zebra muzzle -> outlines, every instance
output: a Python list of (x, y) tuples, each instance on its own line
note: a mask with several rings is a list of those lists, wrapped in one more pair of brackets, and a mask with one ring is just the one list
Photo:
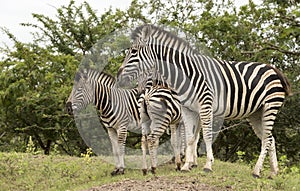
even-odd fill
[(69, 115), (73, 115), (72, 102), (67, 102), (66, 105), (66, 110)]

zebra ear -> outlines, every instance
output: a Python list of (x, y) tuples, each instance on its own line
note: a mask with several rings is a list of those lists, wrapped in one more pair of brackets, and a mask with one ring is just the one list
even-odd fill
[(81, 78), (81, 72), (77, 72), (75, 75), (75, 81), (78, 82), (79, 82), (79, 81)]
[(143, 27), (141, 36), (143, 41), (143, 42), (147, 43), (151, 35), (151, 25), (147, 25)]
[(82, 69), (82, 74), (86, 75), (87, 73), (87, 68), (83, 68), (85, 69)]
[(85, 68), (84, 70), (83, 68), (82, 77), (84, 80), (87, 80), (88, 76), (87, 77), (88, 73), (88, 69)]
[(87, 69), (80, 69), (75, 75), (75, 81), (78, 82), (82, 79), (85, 80), (87, 80)]

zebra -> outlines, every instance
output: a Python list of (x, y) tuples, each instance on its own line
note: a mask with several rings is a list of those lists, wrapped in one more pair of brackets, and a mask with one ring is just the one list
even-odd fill
[(157, 165), (157, 150), (159, 143), (159, 139), (167, 129), (169, 126), (171, 131), (171, 143), (174, 151), (175, 157), (176, 170), (179, 170), (181, 165), (181, 151), (184, 147), (184, 135), (185, 131), (184, 126), (181, 121), (181, 105), (176, 95), (176, 93), (169, 88), (167, 88), (156, 79), (152, 79), (152, 77), (147, 79), (144, 83), (139, 83), (138, 89), (143, 90), (140, 95), (138, 102), (139, 102), (139, 111), (141, 119), (142, 129), (142, 137), (143, 165), (142, 170), (144, 175), (146, 175), (147, 171), (146, 152), (148, 147), (151, 159), (151, 171), (154, 175)]
[[(87, 107), (88, 104), (94, 104), (99, 111), (102, 122), (105, 127), (108, 131), (109, 137), (112, 145), (115, 162), (115, 168), (111, 175), (115, 175), (124, 174), (125, 168), (124, 162), (125, 144), (127, 136), (127, 130), (132, 130), (132, 127), (128, 125), (132, 122), (136, 122), (134, 126), (137, 128), (136, 131), (141, 131), (141, 125), (143, 125), (140, 117), (139, 104), (143, 99), (139, 99), (141, 93), (137, 89), (129, 90), (120, 89), (116, 85), (114, 77), (106, 73), (91, 69), (84, 69), (78, 71), (75, 76), (75, 82), (66, 104), (67, 111), (71, 114), (75, 113)], [(165, 101), (166, 97), (162, 96), (156, 89), (151, 96), (150, 104), (152, 106), (152, 99), (159, 99), (164, 103), (173, 104), (169, 101)], [(171, 140), (174, 141), (174, 135), (171, 135)], [(174, 113), (166, 112), (166, 114), (172, 115)], [(172, 118), (172, 116), (166, 116), (166, 118)], [(149, 128), (145, 124), (144, 124), (145, 128)]]
[(138, 93), (137, 89), (129, 90), (124, 90), (116, 87), (115, 78), (108, 74), (91, 69), (81, 69), (76, 73), (74, 86), (66, 104), (67, 109), (70, 114), (81, 110), (87, 107), (88, 104), (94, 104), (99, 111), (102, 122), (108, 133), (112, 146), (115, 163), (115, 168), (111, 174), (114, 175), (124, 174), (125, 168), (124, 161), (125, 147), (125, 143), (127, 136), (127, 131), (130, 123), (134, 122), (133, 126), (137, 127), (140, 120), (138, 108), (138, 102), (136, 97)]
[(264, 160), (268, 152), (270, 157), (271, 177), (278, 174), (278, 165), (274, 138), (271, 131), (277, 114), (284, 101), (285, 97), (291, 95), (291, 86), (286, 77), (277, 69), (267, 64), (251, 62), (225, 61), (209, 57), (201, 54), (185, 41), (177, 36), (159, 27), (147, 24), (137, 27), (132, 33), (132, 37), (133, 43), (126, 55), (125, 59), (118, 72), (118, 83), (120, 87), (128, 87), (128, 82), (131, 82), (143, 73), (154, 71), (160, 75), (167, 81), (177, 94), (182, 105), (182, 114), (184, 123), (186, 127), (186, 160), (181, 170), (188, 171), (195, 162), (195, 143), (201, 126), (203, 133), (203, 138), (205, 143), (207, 159), (204, 168), (205, 171), (212, 171), (212, 165), (214, 161), (212, 149), (212, 128), (214, 122), (219, 128), (222, 124), (222, 115), (226, 119), (236, 119), (247, 118), (255, 133), (261, 141), (261, 152), (252, 173), (253, 177), (260, 177), (260, 173), (262, 168)]

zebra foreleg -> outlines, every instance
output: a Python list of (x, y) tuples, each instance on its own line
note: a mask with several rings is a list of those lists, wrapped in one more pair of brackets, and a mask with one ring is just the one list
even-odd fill
[(203, 128), (203, 136), (205, 141), (207, 153), (207, 156), (206, 163), (203, 170), (206, 172), (211, 172), (212, 170), (212, 165), (214, 161), (214, 159), (212, 151), (212, 143), (211, 138), (209, 138), (210, 133), (211, 135), (211, 131), (207, 128)]
[(123, 131), (127, 132), (126, 129), (121, 129), (117, 131), (116, 130), (112, 128), (108, 128), (108, 133), (112, 144), (112, 148), (115, 161), (115, 168), (111, 173), (112, 176), (124, 174), (125, 170), (124, 160), (125, 144), (126, 138), (126, 134), (122, 133)]
[[(197, 161), (198, 157), (197, 151), (197, 147), (199, 140), (200, 133), (201, 132), (197, 133), (196, 132), (195, 139), (194, 154), (193, 153), (194, 160), (193, 158), (194, 162), (194, 163), (191, 167), (191, 168), (195, 168), (198, 167), (198, 159)], [(199, 130), (200, 131), (200, 128)]]
[(185, 158), (185, 162), (183, 166), (181, 167), (181, 171), (190, 171), (191, 167), (195, 164), (195, 153), (194, 155), (196, 148), (196, 138), (199, 137), (195, 135), (198, 133), (199, 133), (199, 120), (198, 113), (195, 112), (190, 110), (190, 109), (183, 107), (182, 110), (182, 119), (184, 123), (185, 127), (185, 133), (186, 139), (185, 144), (186, 142)]
[(127, 125), (125, 125), (123, 126), (117, 130), (118, 136), (119, 156), (118, 154), (119, 158), (119, 169), (118, 174), (124, 174), (125, 170), (125, 165), (124, 161), (125, 153), (125, 144), (127, 136)]
[(195, 163), (194, 150), (195, 152), (195, 136), (192, 137), (187, 139), (187, 145), (185, 153), (186, 153), (185, 160), (185, 162), (181, 169), (181, 171), (190, 171), (191, 169)]
[(212, 113), (210, 109), (204, 110), (203, 108), (200, 113), (200, 115), (201, 121), (200, 119), (201, 126), (203, 130), (203, 138), (206, 146), (207, 156), (206, 163), (203, 170), (206, 172), (211, 172), (212, 170), (212, 165), (214, 161), (214, 159), (212, 149)]
[(112, 176), (117, 175), (119, 172), (120, 167), (119, 164), (120, 164), (119, 157), (119, 150), (120, 150), (119, 148), (117, 132), (112, 128), (108, 128), (108, 133), (112, 146), (113, 154), (115, 162), (115, 168), (111, 173)]

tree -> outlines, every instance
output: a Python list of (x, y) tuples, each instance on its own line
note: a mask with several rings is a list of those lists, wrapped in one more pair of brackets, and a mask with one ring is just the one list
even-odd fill
[[(295, 1), (265, 1), (260, 5), (256, 5), (250, 0), (248, 4), (238, 9), (234, 7), (233, 1), (201, 0), (183, 1), (159, 0), (153, 1), (133, 0), (130, 7), (125, 11), (110, 9), (100, 16), (85, 2), (77, 7), (73, 0), (67, 5), (57, 9), (57, 17), (53, 18), (38, 14), (32, 14), (39, 24), (22, 24), (27, 27), (34, 27), (38, 30), (32, 43), (25, 44), (16, 40), (15, 36), (5, 29), (4, 31), (15, 43), (13, 50), (2, 49), (5, 58), (0, 61), (0, 68), (2, 72), (0, 76), (0, 114), (0, 138), (12, 139), (18, 135), (21, 141), (28, 140), (28, 136), (32, 136), (34, 141), (47, 153), (55, 145), (59, 145), (60, 150), (72, 154), (80, 152), (80, 149), (85, 149), (75, 127), (71, 117), (66, 116), (64, 112), (64, 103), (70, 92), (74, 74), (83, 56), (88, 54), (91, 47), (106, 35), (121, 28), (130, 28), (142, 23), (151, 23), (168, 26), (175, 27), (185, 32), (193, 39), (201, 43), (203, 53), (226, 60), (240, 60), (264, 62), (275, 66), (284, 72), (291, 82), (294, 96), (288, 98), (277, 119), (274, 130), (279, 155), (287, 155), (291, 162), (300, 160), (300, 148), (295, 146), (299, 141), (299, 131), (300, 121), (298, 120), (300, 95), (299, 32), (299, 3)], [(225, 122), (227, 130), (222, 131), (214, 145), (215, 154), (221, 159), (233, 161), (238, 158), (237, 151), (245, 152), (244, 159), (250, 161), (258, 154), (260, 143), (248, 124), (243, 121), (233, 122)], [(105, 69), (114, 75), (122, 60), (122, 55), (117, 55)]]
[[(127, 13), (118, 10), (114, 11), (110, 9), (99, 18), (89, 4), (85, 2), (77, 7), (74, 1), (70, 1), (69, 6), (63, 6), (57, 10), (57, 17), (52, 19), (44, 15), (32, 14), (34, 18), (38, 21), (38, 24), (33, 24), (27, 23), (23, 26), (36, 28), (39, 32), (35, 33), (34, 39), (32, 43), (23, 43), (17, 40), (15, 36), (5, 29), (3, 30), (10, 38), (14, 43), (13, 49), (0, 49), (7, 56), (0, 62), (1, 78), (0, 88), (1, 122), (1, 129), (0, 134), (5, 137), (9, 138), (18, 136), (22, 137), (20, 145), (25, 145), (30, 135), (37, 145), (44, 150), (44, 154), (50, 154), (50, 149), (57, 145), (60, 152), (65, 152), (69, 154), (78, 154), (85, 150), (85, 146), (78, 133), (72, 117), (67, 115), (64, 110), (65, 106), (65, 102), (72, 88), (73, 78), (82, 58), (99, 39), (117, 29), (126, 26), (128, 22), (132, 22), (136, 19), (129, 19)], [(140, 14), (138, 12), (131, 10), (130, 15)]]

